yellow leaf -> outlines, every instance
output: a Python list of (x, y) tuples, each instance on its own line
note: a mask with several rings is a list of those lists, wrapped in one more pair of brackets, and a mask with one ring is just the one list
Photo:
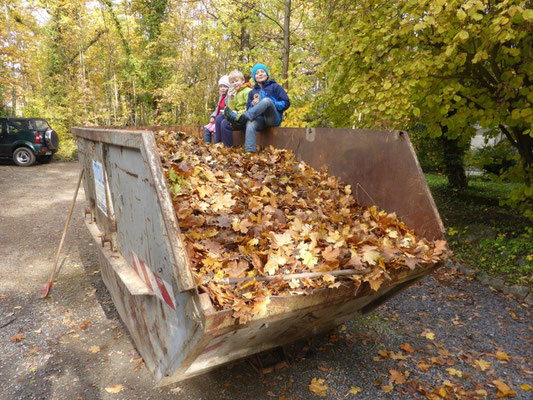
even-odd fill
[(108, 393), (112, 393), (115, 394), (121, 392), (123, 388), (123, 386), (119, 384), (116, 384), (109, 387), (106, 387), (105, 389)]
[(361, 392), (363, 390), (359, 387), (353, 387), (353, 385), (348, 393), (349, 394), (355, 395)]
[(512, 391), (505, 383), (499, 380), (493, 380), (492, 383), (497, 387), (498, 391), (497, 396), (501, 398), (506, 397), (512, 398), (516, 396), (516, 392)]
[(287, 261), (287, 259), (275, 253), (270, 253), (268, 259), (267, 263), (264, 266), (264, 271), (270, 275), (274, 275), (277, 271), (280, 265), (284, 265)]
[(98, 353), (100, 350), (99, 346), (94, 345), (89, 348), (89, 350), (90, 352), (94, 354), (94, 353)]
[(394, 387), (391, 385), (383, 385), (385, 386), (381, 386), (382, 391), (385, 391), (383, 392), (388, 393), (392, 391)]
[(499, 360), (506, 361), (510, 361), (510, 356), (506, 353), (503, 351), (497, 351), (496, 354), (496, 358)]
[(460, 378), (464, 375), (463, 374), (462, 371), (452, 368), (447, 368), (446, 371), (452, 376), (456, 376)]
[(430, 340), (434, 340), (435, 338), (435, 334), (433, 332), (426, 330), (420, 335)]
[(530, 391), (532, 388), (533, 387), (527, 384), (523, 384), (520, 386), (523, 391)]
[(304, 250), (300, 252), (300, 257), (302, 260), (303, 264), (309, 267), (312, 267), (316, 265), (318, 261), (318, 258), (314, 256), (311, 252)]
[(480, 359), (481, 360), (476, 360), (475, 363), (481, 370), (481, 371), (485, 371), (487, 369), (491, 367), (491, 363), (487, 361)]
[(447, 396), (447, 392), (445, 388), (443, 387), (441, 387), (438, 392), (439, 395), (443, 398), (445, 398)]
[(311, 382), (309, 385), (309, 390), (319, 396), (324, 397), (326, 396), (326, 392), (328, 388), (324, 383), (324, 379), (322, 379), (312, 378)]
[(375, 250), (371, 247), (373, 246), (368, 246), (366, 250), (364, 248), (363, 251), (364, 251), (362, 259), (371, 265), (375, 265), (380, 256), (380, 253)]

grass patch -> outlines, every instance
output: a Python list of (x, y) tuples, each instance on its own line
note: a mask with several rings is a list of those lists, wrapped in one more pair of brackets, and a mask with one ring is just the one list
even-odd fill
[(519, 284), (531, 287), (533, 283), (533, 230), (530, 222), (517, 211), (504, 206), (499, 206), (499, 200), (517, 186), (513, 184), (488, 181), (478, 177), (470, 178), (469, 186), (466, 190), (462, 191), (449, 187), (445, 177), (435, 174), (425, 174), (426, 180), (431, 190), (447, 232), (448, 243), (453, 251), (457, 260), (471, 267), (505, 279), (507, 284)]

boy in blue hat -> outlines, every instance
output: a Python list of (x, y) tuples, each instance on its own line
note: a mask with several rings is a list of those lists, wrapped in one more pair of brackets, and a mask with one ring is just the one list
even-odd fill
[(245, 151), (253, 153), (256, 151), (256, 133), (269, 127), (275, 127), (280, 125), (282, 121), (284, 111), (289, 108), (290, 102), (287, 94), (283, 88), (272, 79), (269, 79), (269, 73), (267, 67), (261, 63), (257, 63), (252, 70), (252, 77), (255, 83), (254, 88), (248, 93), (247, 111), (239, 117), (236, 113), (230, 110), (225, 112), (225, 116), (229, 123), (243, 125), (246, 123), (245, 136)]

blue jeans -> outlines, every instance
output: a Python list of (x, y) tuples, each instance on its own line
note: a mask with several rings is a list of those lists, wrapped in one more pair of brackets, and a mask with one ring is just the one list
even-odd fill
[(208, 129), (204, 128), (204, 141), (208, 143), (211, 143), (212, 134), (214, 137), (214, 133), (211, 133)]
[(245, 152), (256, 152), (256, 133), (268, 127), (278, 126), (278, 113), (273, 102), (270, 98), (264, 98), (255, 106), (247, 110), (244, 116), (247, 120), (245, 132)]

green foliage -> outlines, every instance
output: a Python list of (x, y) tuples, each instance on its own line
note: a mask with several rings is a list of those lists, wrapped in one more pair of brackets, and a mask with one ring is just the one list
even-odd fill
[(469, 188), (463, 191), (459, 191), (448, 186), (447, 179), (441, 175), (433, 174), (425, 174), (426, 180), (431, 190), (447, 232), (448, 243), (454, 254), (455, 258), (471, 267), (480, 269), (494, 275), (501, 276), (509, 283), (518, 283), (531, 286), (533, 282), (531, 272), (533, 256), (533, 231), (529, 224), (517, 210), (511, 209), (507, 206), (499, 204), (499, 199), (509, 192), (519, 188), (517, 184), (481, 180), (476, 178), (471, 178)]
[(514, 158), (517, 153), (516, 149), (510, 145), (508, 141), (502, 141), (494, 145), (487, 145), (479, 149), (475, 150), (470, 158), (470, 163), (479, 169), (491, 174), (500, 175), (511, 167), (517, 164), (516, 160)]
[[(327, 28), (319, 50), (325, 61), (323, 72), (328, 84), (323, 99), (327, 116), (337, 126), (381, 127), (403, 129), (419, 121), (425, 124), (427, 137), (436, 138), (444, 135), (450, 139), (466, 143), (474, 133), (474, 125), (491, 130), (499, 129), (518, 151), (523, 172), (521, 178), (527, 187), (531, 187), (531, 167), (533, 163), (532, 110), (533, 90), (533, 60), (531, 56), (532, 10), (526, 1), (514, 0), (499, 2), (444, 0), (351, 1), (339, 0), (332, 12), (323, 22)], [(521, 192), (526, 196), (530, 189), (524, 188)], [(531, 197), (524, 203), (531, 204)]]

